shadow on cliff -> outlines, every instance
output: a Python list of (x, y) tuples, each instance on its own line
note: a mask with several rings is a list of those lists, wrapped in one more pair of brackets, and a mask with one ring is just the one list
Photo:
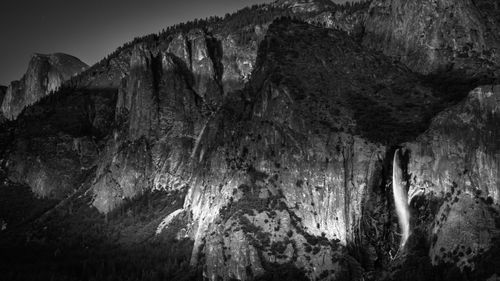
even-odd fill
[(10, 122), (10, 126), (15, 128), (16, 133), (23, 135), (45, 136), (59, 132), (63, 132), (76, 137), (87, 135), (91, 135), (100, 138), (109, 133), (114, 117), (114, 113), (117, 95), (117, 89), (112, 88), (94, 89), (85, 89), (63, 88), (51, 95), (45, 97), (35, 104), (24, 109), (17, 120)]
[(474, 259), (475, 269), (465, 268), (462, 270), (454, 264), (446, 263), (441, 263), (435, 266), (430, 263), (429, 252), (430, 244), (426, 237), (426, 233), (418, 228), (409, 239), (407, 253), (403, 260), (397, 261), (393, 264), (394, 275), (388, 280), (400, 281), (398, 280), (413, 281), (447, 281), (451, 280), (458, 281), (465, 281), (486, 280), (496, 274), (498, 277), (500, 274), (500, 237), (496, 237), (492, 242), (492, 247), (487, 251), (478, 255)]
[(421, 78), (424, 84), (436, 90), (437, 95), (441, 101), (440, 107), (436, 108), (451, 106), (461, 101), (466, 98), (469, 92), (479, 86), (500, 83), (500, 77), (495, 77), (491, 71), (484, 70), (471, 76), (466, 70), (461, 70), (441, 69), (432, 74), (421, 76)]
[[(466, 71), (443, 71), (430, 75), (424, 76), (418, 75), (415, 84), (420, 84), (431, 90), (433, 96), (427, 103), (424, 96), (422, 102), (412, 102), (408, 101), (401, 104), (381, 103), (367, 95), (350, 95), (348, 99), (354, 111), (357, 124), (360, 128), (361, 134), (371, 141), (380, 142), (387, 145), (398, 145), (402, 143), (414, 140), (428, 129), (434, 117), (444, 110), (464, 100), (472, 90), (481, 85), (488, 85), (500, 82), (500, 78), (492, 77), (486, 74), (473, 77), (468, 77)], [(407, 85), (396, 85), (386, 88), (401, 96), (412, 88)], [(407, 118), (411, 112), (415, 113), (414, 118)]]

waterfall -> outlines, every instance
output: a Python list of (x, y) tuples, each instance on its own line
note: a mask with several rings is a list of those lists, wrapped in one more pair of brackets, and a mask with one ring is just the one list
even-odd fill
[(399, 148), (395, 153), (394, 157), (393, 166), (393, 182), (392, 180), (393, 193), (397, 215), (398, 215), (399, 223), (402, 234), (400, 248), (403, 248), (410, 234), (410, 214), (409, 209), (406, 189), (403, 183), (402, 174), (402, 170), (399, 155)]

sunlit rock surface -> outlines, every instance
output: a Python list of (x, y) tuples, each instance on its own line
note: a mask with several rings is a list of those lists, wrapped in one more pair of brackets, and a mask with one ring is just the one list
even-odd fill
[(433, 192), (441, 195), (458, 190), (473, 196), (477, 194), (484, 199), (490, 198), (493, 202), (498, 203), (500, 199), (500, 160), (499, 156), (500, 150), (500, 133), (498, 125), (500, 121), (500, 86), (484, 86), (474, 89), (463, 102), (443, 112), (434, 119), (428, 131), (414, 142), (406, 146), (411, 152), (411, 157), (409, 163), (409, 173), (413, 176), (410, 191), (411, 196), (429, 192)]
[[(0, 85), (0, 104), (2, 104), (7, 91), (8, 87)], [(2, 123), (6, 121), (6, 119), (2, 112), (0, 110), (0, 123)]]
[[(184, 234), (194, 240), (191, 265), (206, 264), (205, 276), (211, 279), (232, 277), (248, 280), (278, 265), (298, 268), (311, 278), (344, 276), (352, 266), (359, 273), (359, 264), (343, 252), (344, 246), (355, 241), (360, 232), (363, 203), (383, 178), (380, 174), (388, 148), (383, 144), (391, 138), (368, 130), (378, 117), (378, 112), (361, 112), (364, 103), (374, 102), (383, 107), (391, 106), (387, 101), (397, 104), (414, 101), (417, 105), (397, 115), (384, 117), (395, 120), (387, 127), (387, 131), (423, 121), (423, 96), (433, 99), (433, 91), (420, 84), (414, 90), (416, 79), (410, 72), (381, 56), (366, 52), (343, 32), (286, 21), (274, 25), (263, 42), (258, 72), (250, 80), (249, 71), (259, 64), (249, 55), (238, 62), (242, 49), (227, 49), (218, 60), (205, 56), (216, 51), (207, 49), (207, 41), (198, 30), (188, 36), (176, 35), (169, 45), (160, 49), (138, 44), (131, 52), (128, 74), (121, 84), (117, 99), (115, 119), (119, 126), (107, 141), (105, 150), (101, 151), (96, 176), (92, 182), (94, 196), (93, 205), (103, 213), (112, 212), (128, 199), (134, 198), (151, 189), (172, 190), (189, 188), (183, 209), (187, 215)], [(248, 78), (251, 87), (242, 91), (224, 93), (225, 101), (201, 95), (207, 85), (228, 85), (225, 89), (241, 89)], [(213, 65), (221, 65), (230, 72), (227, 76), (214, 75)], [(271, 230), (280, 234), (268, 242), (258, 242), (262, 235), (268, 236)], [(290, 218), (284, 221), (279, 219), (271, 211), (281, 207), (281, 216)], [(228, 36), (222, 46), (238, 46)], [(191, 53), (198, 57), (199, 66), (193, 68), (192, 63)], [(408, 87), (406, 92), (392, 86), (397, 80), (399, 87)], [(383, 91), (386, 97), (376, 100), (379, 91)], [(186, 45), (199, 46), (188, 52)], [(332, 77), (327, 83), (323, 78), (326, 74)], [(163, 231), (167, 231), (171, 224), (166, 223)], [(323, 67), (313, 67), (318, 61)], [(407, 137), (398, 132), (399, 139)], [(346, 103), (344, 95), (350, 93)], [(375, 80), (373, 73), (382, 79)], [(185, 43), (198, 40), (197, 44)], [(222, 88), (214, 88), (219, 94)]]
[(360, 9), (353, 12), (351, 11), (327, 11), (306, 20), (312, 24), (319, 24), (325, 27), (330, 28), (342, 30), (346, 32), (350, 35), (359, 40), (361, 40), (364, 35), (367, 15), (367, 9)]
[(458, 192), (450, 197), (443, 205), (437, 214), (435, 223), (432, 230), (433, 243), (429, 253), (431, 260), (434, 265), (441, 263), (449, 263), (454, 264), (462, 270), (467, 269), (472, 270), (476, 269), (476, 260), (481, 258), (481, 254), (486, 252), (497, 242), (494, 239), (500, 235), (500, 231), (495, 221), (498, 217), (500, 210), (498, 206), (486, 201), (480, 197), (465, 193)]
[(9, 119), (15, 119), (22, 111), (26, 107), (33, 104), (50, 93), (58, 90), (62, 83), (86, 69), (87, 65), (76, 58), (72, 56), (58, 53), (49, 55), (34, 54), (31, 59), (26, 73), (20, 81), (15, 81), (11, 83), (3, 100), (1, 109), (5, 117)]
[[(150, 178), (149, 187), (170, 190), (187, 186), (189, 190), (183, 208), (189, 215), (186, 234), (194, 240), (192, 265), (206, 264), (205, 276), (211, 279), (251, 278), (277, 265), (298, 268), (313, 280), (321, 275), (342, 276), (350, 266), (359, 269), (359, 264), (345, 260), (342, 247), (354, 241), (359, 230), (363, 203), (381, 179), (379, 174), (387, 148), (378, 142), (382, 136), (365, 131), (376, 118), (357, 114), (359, 105), (375, 97), (380, 89), (384, 89), (387, 99), (397, 103), (415, 100), (417, 107), (398, 115), (402, 122), (421, 122), (416, 108), (425, 106), (420, 97), (433, 95), (431, 90), (421, 85), (417, 91), (399, 92), (392, 88), (391, 81), (396, 80), (413, 88), (415, 79), (412, 74), (382, 57), (367, 53), (344, 33), (286, 21), (274, 25), (263, 42), (258, 72), (250, 81), (250, 89), (228, 94), (227, 99), (214, 110), (210, 107), (211, 101), (200, 96), (186, 81), (183, 70), (175, 55), (137, 47), (132, 54), (130, 75), (119, 94), (117, 119), (124, 120), (123, 131), (116, 132), (112, 142), (118, 142), (105, 162), (122, 168), (100, 169), (106, 177), (114, 178), (93, 186), (97, 195), (94, 205), (104, 212), (112, 211), (125, 198), (136, 196), (126, 190), (134, 190), (138, 195), (144, 190), (145, 182), (125, 181), (129, 176), (143, 174), (140, 178)], [(150, 158), (132, 170), (118, 160), (132, 147), (139, 147), (139, 142), (146, 149), (142, 154)], [(355, 90), (366, 86), (366, 95), (357, 92), (359, 98), (346, 103), (342, 101), (344, 90)], [(338, 71), (350, 68), (359, 56), (363, 56), (356, 76)], [(283, 232), (268, 242), (256, 242), (272, 229), (276, 232), (282, 228)], [(271, 212), (282, 207), (282, 216), (289, 216), (289, 221), (278, 221)], [(315, 60), (329, 62), (321, 68), (311, 67)], [(383, 85), (370, 75), (374, 72), (382, 77)], [(117, 182), (116, 188), (106, 189), (106, 182)], [(334, 77), (326, 83), (322, 74)], [(366, 138), (351, 133), (360, 131)], [(406, 126), (395, 122), (391, 126)], [(154, 68), (156, 60), (161, 68)], [(317, 79), (314, 84), (308, 79)], [(240, 232), (237, 225), (246, 231)], [(224, 254), (233, 257), (224, 259)], [(179, 41), (174, 39), (177, 49)]]
[(295, 12), (315, 12), (324, 10), (329, 7), (332, 6), (332, 2), (327, 0), (279, 0), (275, 2), (274, 1), (274, 5), (287, 8), (290, 9)]
[[(177, 280), (170, 272), (181, 272), (181, 276), (214, 280), (251, 280), (260, 278), (274, 280), (425, 280), (462, 270), (483, 269), (488, 278), (494, 274), (484, 261), (493, 262), (497, 243), (498, 161), (498, 87), (486, 86), (473, 90), (466, 100), (461, 100), (473, 85), (466, 84), (455, 93), (445, 87), (455, 85), (439, 81), (437, 85), (410, 70), (392, 53), (382, 54), (361, 44), (371, 16), (363, 7), (352, 11), (320, 8), (322, 1), (278, 1), (282, 6), (262, 6), (245, 11), (253, 17), (217, 21), (206, 28), (193, 24), (173, 29), (171, 33), (146, 36), (127, 44), (68, 83), (66, 88), (27, 109), (17, 121), (4, 123), (0, 129), (0, 176), (6, 181), (0, 182), (39, 197), (57, 199), (58, 204), (33, 222), (33, 230), (19, 240), (55, 242), (47, 257), (58, 259), (66, 244), (91, 254), (88, 265), (102, 258), (112, 271), (114, 261), (130, 254), (135, 258), (123, 268), (148, 268), (151, 277)], [(402, 250), (392, 186), (394, 167), (400, 174), (400, 190), (409, 189), (411, 235)], [(293, 8), (302, 21), (286, 16), (273, 22), (269, 14)], [(2, 216), (10, 230), (16, 228), (10, 216)], [(412, 60), (402, 62), (415, 69), (408, 61), (421, 59), (420, 53), (411, 53)], [(104, 247), (104, 257), (93, 254), (97, 247)], [(395, 152), (400, 148), (399, 163), (394, 164)], [(477, 67), (472, 59), (463, 65)], [(150, 272), (151, 263), (159, 267)], [(129, 274), (125, 269), (114, 274)]]
[[(98, 195), (94, 204), (100, 211), (107, 212), (111, 210), (125, 198), (131, 198), (139, 194), (144, 190), (153, 188), (166, 189), (180, 188), (184, 186), (180, 178), (182, 174), (181, 165), (188, 165), (190, 153), (185, 148), (194, 143), (202, 127), (200, 119), (201, 111), (197, 106), (197, 99), (202, 100), (192, 89), (186, 80), (182, 66), (175, 62), (176, 57), (168, 53), (160, 53), (156, 56), (143, 47), (137, 47), (132, 54), (130, 63), (131, 67), (130, 74), (119, 94), (116, 110), (116, 119), (123, 124), (122, 129), (115, 132), (115, 136), (109, 142), (109, 148), (101, 162), (101, 167), (98, 171), (97, 182), (94, 189)], [(110, 179), (117, 187), (113, 189), (106, 188)], [(138, 156), (145, 161), (136, 161)], [(109, 170), (109, 166), (117, 168)], [(131, 178), (124, 181), (124, 177)]]
[[(500, 154), (499, 145), (500, 133), (498, 125), (500, 121), (500, 86), (482, 86), (471, 91), (465, 100), (441, 113), (434, 118), (428, 131), (415, 141), (405, 145), (408, 153), (409, 196), (413, 206), (421, 206), (413, 210), (415, 226), (427, 228), (430, 232), (428, 237), (430, 245), (429, 256), (433, 265), (448, 264), (464, 270), (479, 270), (479, 272), (487, 272), (493, 269), (481, 262), (487, 253), (496, 253), (493, 248), (499, 236), (498, 220), (499, 210), (498, 205), (500, 186)], [(427, 224), (421, 224), (419, 217), (425, 217), (429, 211), (421, 201), (436, 202), (439, 206), (436, 213)]]

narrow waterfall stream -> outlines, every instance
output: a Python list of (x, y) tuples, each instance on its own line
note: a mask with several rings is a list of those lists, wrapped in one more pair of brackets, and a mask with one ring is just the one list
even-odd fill
[(409, 209), (406, 189), (404, 183), (403, 183), (401, 163), (399, 155), (399, 148), (395, 153), (393, 163), (393, 179), (392, 183), (395, 206), (399, 221), (400, 229), (401, 229), (402, 235), (400, 246), (401, 250), (404, 247), (410, 234), (410, 214)]

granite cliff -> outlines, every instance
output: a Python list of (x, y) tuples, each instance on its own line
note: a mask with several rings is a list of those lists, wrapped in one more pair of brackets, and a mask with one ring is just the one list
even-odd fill
[(0, 102), (2, 102), (5, 96), (7, 89), (7, 87), (5, 86), (1, 86), (0, 84)]
[(441, 72), (464, 72), (466, 77), (483, 76), (498, 76), (499, 51), (500, 47), (499, 14), (499, 6), (497, 1), (466, 0), (452, 1), (443, 0), (433, 1), (418, 1), (383, 0), (371, 2), (366, 21), (366, 34), (363, 40), (365, 45), (381, 51), (402, 61), (415, 71), (426, 74)]
[[(284, 1), (248, 8), (223, 18), (175, 26), (159, 34), (138, 38), (66, 83), (55, 93), (27, 108), (17, 119), (0, 125), (0, 156), (1, 196), (12, 207), (0, 208), (2, 273), (12, 279), (69, 280), (99, 279), (174, 280), (483, 280), (500, 275), (499, 246), (500, 153), (499, 149), (500, 87), (479, 84), (498, 81), (495, 28), (499, 27), (494, 10), (498, 8), (494, 1), (466, 2), (376, 1), (342, 7), (323, 1)], [(53, 268), (31, 276), (28, 269), (44, 268), (35, 261), (26, 266), (30, 249), (35, 249)], [(420, 47), (440, 32), (439, 44), (457, 44), (457, 48), (438, 50)], [(477, 39), (471, 38), (474, 28), (484, 44), (473, 45), (465, 58), (462, 47)], [(408, 202), (395, 202), (392, 186), (394, 178)], [(410, 225), (408, 241), (401, 243), (400, 222)], [(407, 206), (410, 218), (398, 218), (396, 204)], [(435, 80), (438, 73), (451, 79)]]
[(35, 54), (31, 57), (27, 71), (20, 81), (14, 81), (9, 86), (1, 107), (2, 112), (5, 117), (11, 120), (17, 118), (24, 108), (35, 103), (42, 98), (52, 92), (57, 91), (63, 82), (86, 69), (87, 65), (76, 58), (65, 54), (58, 53), (49, 55)]

